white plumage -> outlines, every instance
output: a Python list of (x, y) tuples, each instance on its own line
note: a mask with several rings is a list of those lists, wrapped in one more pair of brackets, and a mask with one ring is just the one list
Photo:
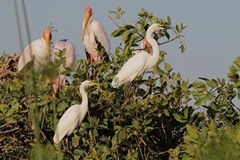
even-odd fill
[(117, 88), (121, 86), (122, 84), (133, 81), (136, 77), (141, 75), (142, 74), (143, 74), (146, 69), (149, 69), (156, 65), (159, 59), (159, 50), (158, 45), (155, 39), (152, 38), (152, 35), (154, 31), (164, 29), (166, 28), (161, 27), (160, 24), (154, 23), (156, 24), (152, 24), (148, 29), (146, 34), (146, 38), (147, 42), (151, 45), (153, 54), (152, 55), (146, 51), (141, 51), (129, 59), (123, 66), (120, 70), (118, 74), (114, 77), (112, 83), (111, 83), (114, 88)]
[(88, 86), (94, 85), (98, 84), (87, 80), (80, 85), (80, 89), (79, 89), (82, 96), (82, 103), (79, 105), (74, 105), (67, 109), (67, 110), (63, 115), (59, 121), (54, 135), (53, 140), (55, 143), (59, 143), (66, 134), (69, 135), (73, 132), (73, 131), (83, 120), (88, 110), (88, 98), (85, 89)]
[[(66, 49), (66, 51), (64, 57), (66, 61), (66, 65), (65, 67), (69, 68), (74, 64), (76, 57), (76, 53), (74, 44), (66, 39), (64, 39), (59, 41), (58, 41), (54, 43), (54, 48), (53, 52), (59, 52), (65, 49)], [(62, 65), (60, 65), (58, 69), (59, 76), (56, 81), (53, 85), (53, 87), (55, 91), (56, 92), (59, 87), (59, 85), (63, 85), (64, 84), (66, 80), (66, 76), (62, 74), (65, 70), (64, 66)], [(52, 58), (53, 62), (56, 57), (57, 59), (60, 57), (57, 57), (53, 54)]]
[(41, 39), (38, 39), (32, 42), (27, 46), (21, 55), (18, 64), (18, 71), (21, 71), (24, 67), (26, 65), (31, 61), (34, 60), (33, 65), (34, 63), (34, 70), (37, 71), (41, 70), (42, 67), (45, 66), (50, 59), (50, 47), (51, 33), (51, 29), (52, 28), (48, 27), (44, 29)]
[(83, 23), (83, 28), (82, 37), (83, 43), (87, 53), (86, 53), (88, 58), (90, 59), (90, 62), (95, 61), (101, 60), (101, 58), (98, 52), (100, 52), (98, 50), (104, 49), (105, 51), (104, 55), (103, 55), (105, 59), (108, 59), (108, 55), (106, 55), (110, 53), (110, 42), (108, 37), (103, 27), (98, 21), (94, 20), (92, 20), (92, 8), (88, 6), (85, 9), (85, 17)]

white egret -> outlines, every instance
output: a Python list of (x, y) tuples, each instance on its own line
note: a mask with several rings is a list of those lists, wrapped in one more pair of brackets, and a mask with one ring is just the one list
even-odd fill
[(123, 66), (120, 70), (118, 74), (114, 77), (112, 83), (111, 83), (114, 88), (117, 88), (121, 86), (122, 84), (133, 81), (136, 77), (142, 75), (146, 69), (149, 69), (156, 65), (159, 59), (159, 50), (158, 45), (156, 41), (152, 36), (153, 32), (157, 31), (158, 30), (162, 30), (166, 29), (159, 24), (155, 23), (148, 28), (146, 35), (146, 38), (147, 42), (151, 45), (152, 50), (152, 54), (151, 54), (144, 50), (139, 52), (128, 60)]
[(50, 27), (46, 27), (43, 31), (42, 34), (41, 39), (37, 39), (27, 46), (21, 55), (18, 64), (18, 71), (21, 71), (30, 61), (34, 60), (33, 62), (34, 66), (33, 66), (35, 71), (37, 71), (41, 70), (43, 66), (45, 66), (50, 59), (50, 47), (51, 33), (51, 29)]
[(63, 115), (59, 121), (54, 135), (53, 140), (55, 143), (59, 143), (66, 134), (69, 135), (73, 132), (73, 131), (83, 120), (88, 110), (88, 98), (85, 89), (88, 86), (96, 85), (99, 83), (92, 82), (88, 80), (85, 81), (81, 83), (83, 84), (80, 85), (80, 89), (79, 89), (82, 96), (82, 103), (79, 105), (74, 105), (67, 109), (67, 110)]
[[(83, 42), (85, 49), (87, 58), (90, 59), (90, 62), (94, 61), (98, 61), (102, 59), (107, 60), (108, 60), (108, 53), (110, 53), (110, 42), (108, 37), (102, 25), (97, 21), (92, 19), (93, 12), (91, 7), (89, 6), (88, 5), (85, 9), (85, 15), (82, 28), (83, 28), (82, 37)], [(103, 57), (105, 58), (100, 57), (99, 53), (97, 52), (104, 50)]]
[[(65, 67), (70, 68), (74, 63), (76, 58), (76, 54), (75, 47), (73, 43), (66, 39), (65, 39), (55, 42), (53, 48), (54, 48), (53, 53), (57, 52), (61, 52), (64, 49), (66, 49), (64, 57), (66, 61), (66, 65)], [(56, 93), (60, 85), (64, 85), (64, 84), (66, 80), (66, 76), (62, 74), (65, 70), (65, 69), (63, 65), (60, 65), (58, 69), (59, 76), (56, 79), (54, 84), (53, 85), (54, 92)], [(58, 59), (60, 57), (57, 57), (53, 54), (52, 58), (54, 62), (55, 57), (56, 58)]]

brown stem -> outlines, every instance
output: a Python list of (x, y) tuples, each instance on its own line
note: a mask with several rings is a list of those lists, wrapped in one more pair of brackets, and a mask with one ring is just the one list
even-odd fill
[(109, 14), (108, 16), (113, 23), (119, 28), (119, 26)]

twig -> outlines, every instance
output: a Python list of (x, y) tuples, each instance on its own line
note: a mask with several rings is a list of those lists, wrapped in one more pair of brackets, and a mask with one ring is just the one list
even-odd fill
[(159, 45), (162, 45), (170, 42), (175, 40), (176, 39), (180, 37), (179, 35), (174, 38), (165, 42), (159, 43)]
[(11, 121), (9, 122), (4, 124), (0, 126), (0, 128), (2, 128), (10, 124), (13, 124), (18, 122), (16, 121)]
[(141, 147), (139, 143), (139, 139), (138, 141), (137, 137), (135, 137), (135, 141), (136, 141), (141, 155), (142, 159), (144, 159), (144, 158)]
[(113, 23), (119, 28), (119, 25), (113, 20), (115, 19), (111, 19), (113, 18), (109, 15), (108, 16)]
[(12, 57), (8, 57), (8, 58), (1, 67), (0, 70), (1, 75), (0, 73), (0, 80), (3, 76), (4, 77), (8, 75), (16, 76), (15, 75), (17, 74), (13, 71), (16, 69), (16, 63), (17, 59), (21, 56), (17, 54), (16, 56), (16, 54)]
[(140, 139), (146, 148), (147, 145), (146, 142), (142, 139), (141, 135), (140, 137)]
[(16, 72), (13, 72), (9, 70), (7, 70), (7, 71), (1, 74), (0, 75), (0, 80), (3, 76), (4, 77), (8, 75), (10, 75), (15, 76), (16, 74)]
[(18, 127), (5, 131), (0, 131), (0, 134), (4, 134), (15, 131), (19, 129), (19, 127)]
[(123, 16), (120, 17), (121, 19), (125, 24), (126, 26), (127, 24), (128, 23), (124, 20), (125, 19), (121, 17)]
[[(175, 40), (180, 37), (179, 35), (175, 37), (174, 38), (164, 42), (158, 44), (161, 45), (166, 44)], [(146, 50), (146, 47), (144, 48), (132, 49), (132, 51), (137, 51)]]

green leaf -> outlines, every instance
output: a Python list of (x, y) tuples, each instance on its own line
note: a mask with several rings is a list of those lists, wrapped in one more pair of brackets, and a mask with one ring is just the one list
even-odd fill
[(78, 147), (80, 139), (80, 138), (81, 137), (76, 134), (74, 134), (74, 137), (72, 139), (73, 145), (75, 148)]
[(183, 123), (187, 122), (182, 115), (181, 115), (177, 113), (173, 113), (174, 118), (179, 122)]
[(188, 124), (186, 126), (189, 136), (195, 139), (198, 139), (199, 137), (198, 133), (197, 128)]
[(184, 81), (180, 84), (182, 91), (183, 92), (185, 93), (188, 92), (188, 83)]
[(5, 113), (5, 112), (7, 109), (8, 105), (6, 104), (0, 104), (0, 110), (4, 115)]
[(90, 128), (90, 124), (86, 122), (82, 122), (84, 123), (81, 123), (82, 128), (86, 129)]
[(13, 115), (15, 111), (17, 111), (19, 109), (20, 105), (18, 102), (13, 102), (11, 108), (7, 113), (6, 116), (9, 117)]
[(121, 7), (119, 5), (116, 10), (118, 12), (122, 11), (121, 10)]
[(170, 116), (169, 111), (166, 109), (164, 109), (164, 113), (168, 118)]
[(207, 99), (208, 97), (208, 101), (212, 101), (215, 97), (215, 94), (213, 93), (209, 94), (208, 93)]
[(151, 124), (152, 120), (153, 119), (149, 119), (146, 121), (144, 121), (142, 125), (145, 126), (149, 125), (150, 122)]
[(240, 66), (240, 56), (238, 56), (235, 61), (235, 63), (239, 68)]
[(171, 70), (171, 66), (166, 62), (164, 62), (165, 70), (167, 72), (169, 72)]
[(133, 119), (132, 122), (132, 124), (134, 128), (138, 128), (139, 127), (139, 123), (138, 119)]
[(124, 43), (128, 42), (129, 39), (132, 34), (132, 31), (125, 31), (122, 35), (122, 37), (121, 39)]
[(124, 29), (129, 30), (136, 28), (135, 27), (131, 25), (128, 24), (124, 26)]
[(114, 146), (117, 144), (117, 139), (115, 134), (112, 138), (111, 142), (113, 147)]
[(211, 101), (210, 106), (213, 110), (217, 111), (218, 109), (214, 102), (212, 102)]
[(208, 87), (213, 88), (217, 87), (218, 85), (217, 81), (215, 80), (207, 80), (206, 82)]
[(169, 25), (171, 25), (171, 17), (169, 16), (168, 15), (167, 20)]
[(195, 103), (194, 105), (201, 106), (205, 104), (206, 104), (206, 103), (208, 99), (208, 97), (206, 96), (199, 98)]
[(57, 107), (57, 112), (61, 112), (67, 108), (68, 106), (68, 104), (67, 103), (63, 101), (64, 102), (59, 103), (59, 105)]
[(185, 107), (184, 110), (184, 118), (187, 119), (188, 117), (188, 107)]
[(111, 34), (111, 36), (116, 37), (121, 36), (125, 31), (125, 29), (120, 29), (113, 31)]

